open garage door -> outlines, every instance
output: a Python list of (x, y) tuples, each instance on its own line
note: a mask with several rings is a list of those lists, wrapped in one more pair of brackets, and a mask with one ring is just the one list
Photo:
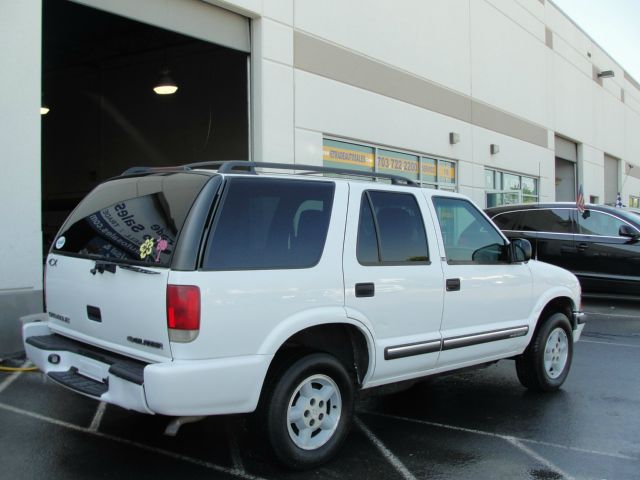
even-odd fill
[[(197, 0), (136, 0), (84, 1), (48, 0), (43, 3), (43, 103), (49, 110), (42, 118), (42, 178), (44, 247), (46, 251), (62, 222), (82, 197), (100, 182), (134, 166), (163, 166), (224, 159), (249, 159), (248, 67), (249, 63), (249, 22), (244, 17)], [(160, 85), (177, 87), (156, 91)]]

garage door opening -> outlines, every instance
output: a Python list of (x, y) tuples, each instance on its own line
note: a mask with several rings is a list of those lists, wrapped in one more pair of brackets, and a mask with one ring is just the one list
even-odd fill
[[(236, 50), (64, 0), (47, 0), (43, 5), (43, 103), (50, 111), (42, 117), (42, 183), (44, 248), (46, 252), (61, 223), (80, 200), (100, 182), (134, 166), (165, 166), (204, 161), (249, 158), (248, 71), (248, 53)], [(154, 90), (167, 70), (178, 89), (174, 94), (157, 94)]]

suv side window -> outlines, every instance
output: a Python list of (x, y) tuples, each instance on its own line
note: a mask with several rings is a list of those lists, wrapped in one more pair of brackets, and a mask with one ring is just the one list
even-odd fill
[(357, 246), (357, 260), (364, 265), (370, 265), (425, 264), (429, 259), (427, 240), (422, 217), (415, 197), (410, 194), (375, 191), (368, 191), (363, 193), (360, 215)]
[(493, 222), (502, 230), (519, 230), (519, 223), (518, 221), (521, 214), (520, 210), (515, 212), (511, 212), (501, 213), (492, 218)]
[(462, 199), (442, 197), (434, 197), (433, 199), (441, 229), (447, 260), (451, 264), (481, 264), (502, 263), (506, 262), (505, 253), (505, 241), (492, 224), (469, 201)]
[(332, 182), (305, 181), (273, 179), (232, 178), (228, 182), (220, 210), (216, 216), (204, 255), (203, 268), (210, 270), (269, 269), (306, 268), (313, 266), (319, 261), (326, 239), (332, 206), (335, 186)]
[(578, 216), (579, 226), (579, 233), (585, 235), (595, 235), (615, 237), (619, 237), (619, 228), (626, 223), (611, 215), (592, 210), (587, 210)]
[(561, 233), (565, 233), (569, 234), (574, 233), (574, 221), (572, 217), (573, 210), (569, 208), (563, 209), (550, 209), (528, 210), (521, 215), (521, 224), (518, 230), (540, 232)]

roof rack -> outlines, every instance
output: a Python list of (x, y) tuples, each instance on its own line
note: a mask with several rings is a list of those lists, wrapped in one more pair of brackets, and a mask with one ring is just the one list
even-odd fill
[(164, 172), (175, 172), (176, 170), (183, 171), (191, 170), (190, 168), (186, 168), (186, 166), (179, 166), (157, 167), (135, 166), (129, 168), (120, 174), (120, 176), (133, 175), (145, 173)]
[(316, 166), (310, 165), (292, 164), (261, 162), (254, 162), (233, 160), (235, 161), (221, 161), (203, 162), (188, 164), (182, 167), (188, 170), (197, 169), (217, 168), (218, 173), (238, 173), (257, 174), (255, 168), (263, 168), (289, 170), (294, 170), (308, 173), (309, 172), (326, 173), (367, 178), (377, 178), (389, 180), (395, 185), (419, 186), (416, 182), (410, 179), (397, 175), (375, 172), (366, 172), (355, 170)]

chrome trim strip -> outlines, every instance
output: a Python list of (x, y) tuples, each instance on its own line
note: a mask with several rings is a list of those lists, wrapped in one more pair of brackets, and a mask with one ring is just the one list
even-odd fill
[(527, 335), (529, 331), (529, 326), (521, 326), (512, 328), (491, 331), (477, 334), (454, 337), (444, 339), (442, 351), (469, 346), (496, 341), (519, 337)]
[(394, 346), (385, 348), (384, 353), (385, 360), (389, 360), (424, 354), (437, 352), (441, 350), (441, 340), (433, 340), (431, 341), (414, 343), (410, 344)]

